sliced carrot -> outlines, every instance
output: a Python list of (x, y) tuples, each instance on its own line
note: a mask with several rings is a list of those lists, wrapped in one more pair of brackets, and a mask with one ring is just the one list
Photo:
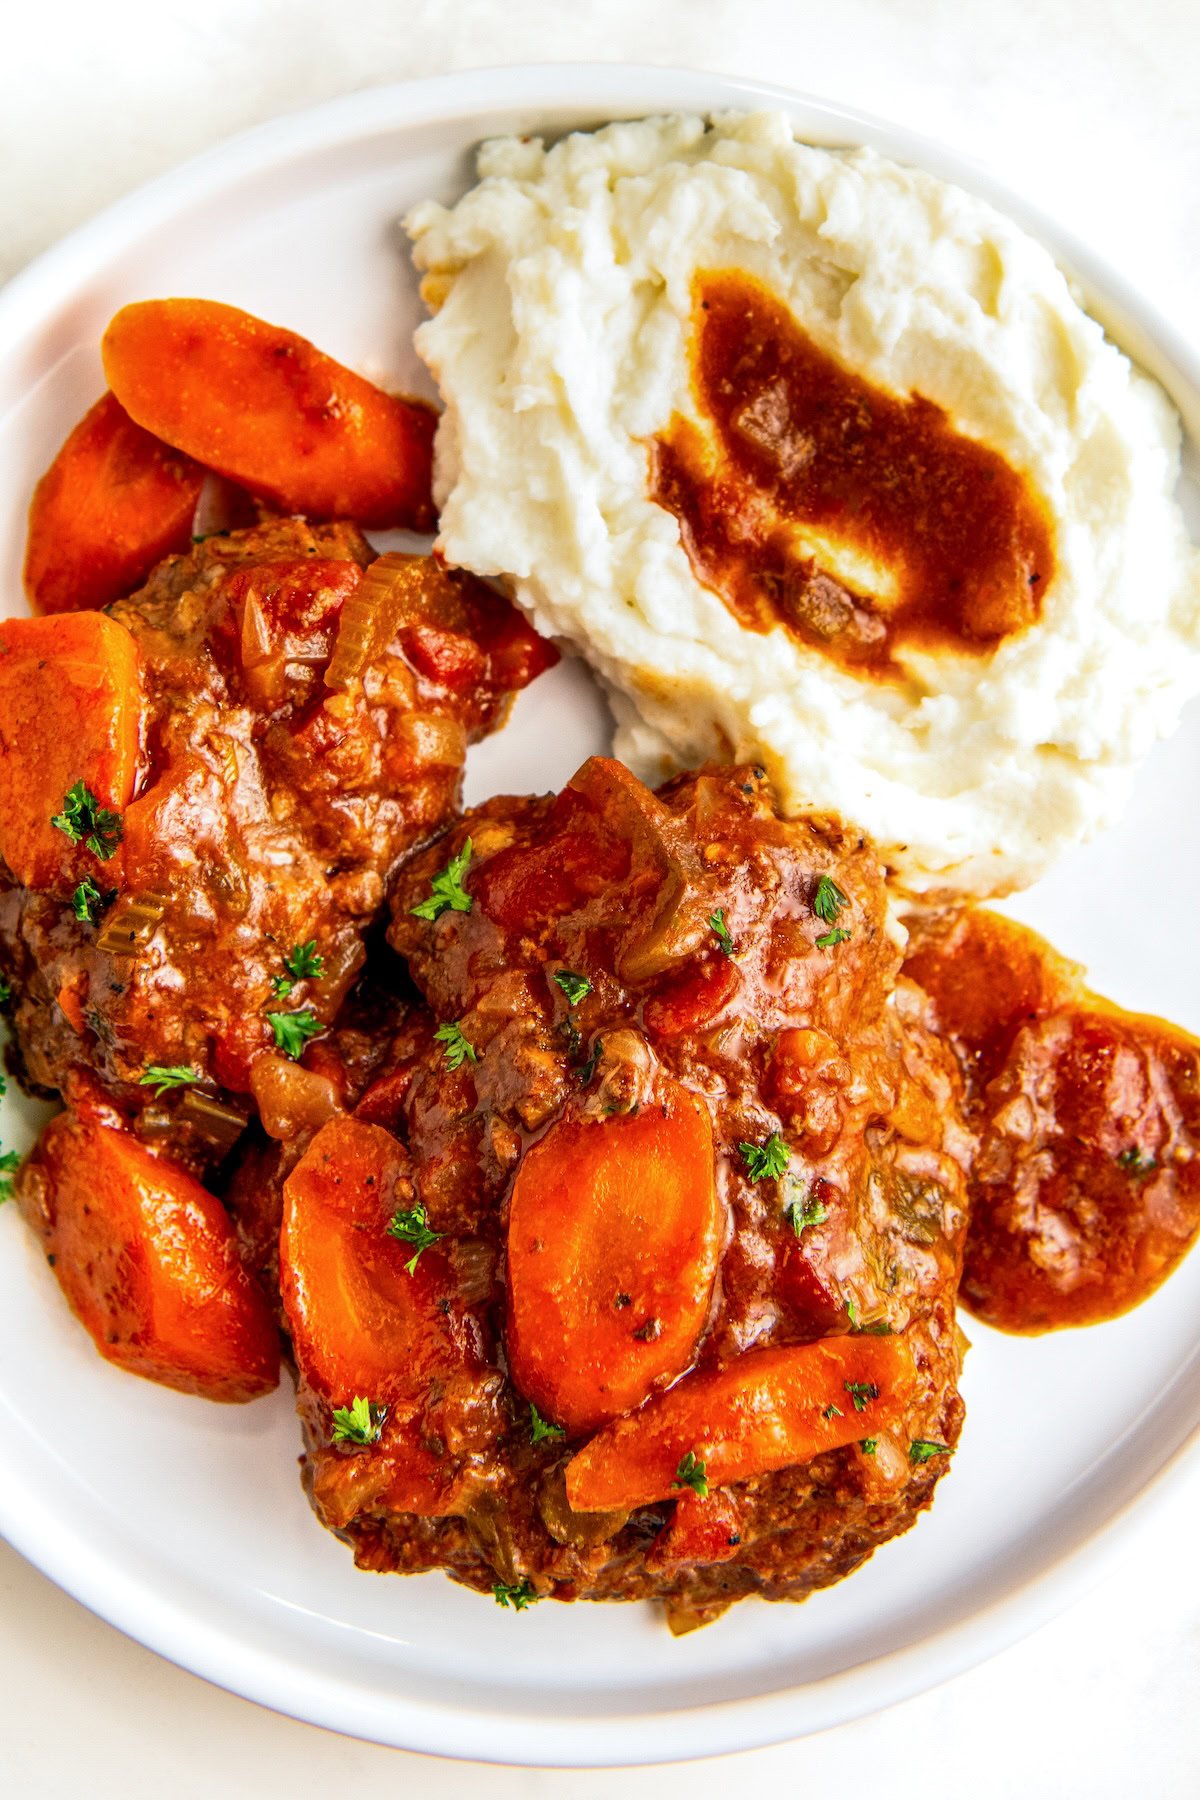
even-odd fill
[(279, 1375), (279, 1339), (264, 1296), (238, 1260), (234, 1228), (220, 1203), (183, 1170), (153, 1154), (128, 1133), (67, 1112), (50, 1121), (17, 1182), (23, 1212), (40, 1235), (68, 1302), (104, 1357), (123, 1369), (179, 1390), (218, 1401), (248, 1401), (274, 1389)]
[(411, 1397), (436, 1376), (444, 1377), (462, 1368), (468, 1358), (468, 1334), (447, 1260), (436, 1244), (421, 1252), (410, 1272), (414, 1246), (387, 1234), (393, 1213), (414, 1206), (407, 1153), (397, 1140), (377, 1125), (336, 1117), (322, 1128), (285, 1183), (281, 1244), (281, 1291), (300, 1371), (313, 1389), (332, 1406), (348, 1406), (357, 1394), (388, 1407)]
[(100, 865), (50, 821), (62, 811), (68, 789), (81, 780), (102, 807), (120, 813), (131, 799), (137, 770), (142, 714), (140, 659), (134, 638), (124, 627), (100, 613), (77, 613), (39, 619), (13, 619), (0, 623), (0, 853), (17, 881), (34, 888), (47, 888), (87, 861), (94, 874)]
[(508, 1351), (513, 1380), (544, 1414), (573, 1433), (589, 1429), (639, 1404), (653, 1388), (687, 1368), (707, 1314), (720, 1245), (722, 1219), (715, 1187), (712, 1130), (707, 1108), (694, 1094), (671, 1082), (659, 1102), (634, 1114), (593, 1121), (564, 1118), (530, 1149), (519, 1169), (512, 1196), (508, 1242)]
[(346, 517), (368, 526), (427, 529), (432, 525), (431, 454), (435, 417), (428, 408), (393, 397), (326, 356), (305, 339), (232, 306), (200, 299), (173, 298), (132, 304), (118, 311), (104, 335), (102, 350), (108, 382), (129, 414), (147, 430), (285, 511), (327, 518)]
[(50, 613), (106, 606), (137, 588), (161, 557), (189, 548), (195, 510), (206, 471), (134, 423), (111, 392), (96, 403), (72, 431), (36, 487), (30, 509), (24, 580), (34, 610)]
[(899, 1421), (917, 1382), (911, 1349), (905, 1337), (849, 1336), (802, 1345), (747, 1352), (723, 1369), (693, 1374), (647, 1402), (640, 1411), (609, 1424), (571, 1460), (566, 1472), (567, 1496), (572, 1508), (583, 1511), (636, 1507), (681, 1493), (680, 1464), (689, 1454), (702, 1464), (710, 1488), (805, 1462), (826, 1451), (857, 1441)]

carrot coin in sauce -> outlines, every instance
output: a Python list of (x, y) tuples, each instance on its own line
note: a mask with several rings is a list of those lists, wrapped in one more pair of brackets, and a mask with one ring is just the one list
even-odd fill
[(685, 547), (699, 580), (720, 595), (741, 625), (762, 633), (782, 624), (795, 638), (859, 673), (885, 677), (899, 674), (895, 653), (906, 646), (984, 654), (1037, 620), (1055, 565), (1047, 510), (1027, 479), (993, 450), (957, 431), (944, 411), (922, 395), (895, 396), (844, 367), (812, 340), (785, 306), (762, 285), (740, 271), (702, 272), (696, 279), (691, 385), (702, 424), (677, 414), (653, 446), (651, 496), (679, 518)]

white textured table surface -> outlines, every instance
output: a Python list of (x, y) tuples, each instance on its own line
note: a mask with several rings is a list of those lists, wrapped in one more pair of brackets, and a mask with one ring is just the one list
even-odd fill
[[(1181, 328), (1200, 336), (1200, 5), (1192, 0), (763, 0), (208, 0), (47, 0), (7, 12), (0, 76), (0, 280), (116, 195), (241, 126), (362, 86), (458, 67), (513, 61), (602, 59), (680, 62), (787, 83), (943, 137), (1033, 196), (1132, 277)], [(972, 1800), (1124, 1799), (1137, 1790), (1170, 1800), (1200, 1793), (1200, 1538), (1191, 1528), (1200, 1509), (1197, 1480), (1136, 1540), (1121, 1567), (1067, 1614), (994, 1661), (890, 1712), (802, 1743), (669, 1772), (545, 1773), (436, 1762), (341, 1739), (269, 1714), (176, 1670), (91, 1617), (0, 1543), (0, 1792), (11, 1799), (264, 1800), (305, 1800), (339, 1787), (444, 1796), (637, 1796), (711, 1788), (788, 1793), (880, 1784), (897, 1800), (945, 1787)]]

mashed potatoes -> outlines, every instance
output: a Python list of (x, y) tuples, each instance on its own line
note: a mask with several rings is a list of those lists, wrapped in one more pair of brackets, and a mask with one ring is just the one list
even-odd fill
[[(442, 550), (455, 565), (507, 578), (539, 629), (574, 643), (613, 687), (619, 723), (617, 754), (651, 777), (711, 756), (761, 758), (789, 806), (835, 809), (868, 830), (907, 889), (994, 895), (1032, 882), (1063, 849), (1111, 818), (1125, 797), (1132, 769), (1200, 685), (1200, 570), (1172, 495), (1178, 471), (1178, 423), (1161, 389), (1135, 370), (1078, 305), (1046, 252), (979, 199), (864, 150), (833, 153), (796, 143), (781, 114), (701, 119), (682, 116), (617, 125), (555, 144), (512, 139), (482, 148), (478, 184), (452, 210), (426, 203), (407, 222), (434, 316), (416, 339), (446, 402), (435, 453)], [(652, 441), (697, 406), (691, 359), (696, 274), (706, 269), (742, 270), (783, 303), (822, 352), (894, 396), (922, 395), (946, 411), (957, 430), (1001, 456), (1038, 494), (1052, 529), (1056, 564), (1037, 621), (986, 649), (914, 642), (898, 646), (887, 680), (846, 666), (786, 629), (750, 630), (694, 569), (676, 514), (651, 496)]]

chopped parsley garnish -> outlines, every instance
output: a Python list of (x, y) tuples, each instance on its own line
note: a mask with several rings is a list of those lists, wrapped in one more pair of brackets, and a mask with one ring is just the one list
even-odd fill
[(63, 811), (51, 817), (51, 825), (60, 830), (74, 843), (82, 842), (100, 861), (107, 861), (113, 856), (121, 840), (123, 828), (119, 815), (103, 807), (83, 781), (79, 779), (68, 791), (64, 798)]
[(297, 944), (282, 958), (286, 975), (274, 977), (272, 984), (274, 992), (282, 998), (290, 992), (296, 981), (308, 979), (319, 980), (324, 974), (324, 958), (316, 952), (316, 939)]
[(822, 1417), (828, 1421), (835, 1417), (844, 1417), (842, 1409), (832, 1402), (822, 1409)]
[(276, 997), (283, 998), (290, 994), (295, 984), (291, 977), (285, 974), (273, 977), (271, 983), (272, 991)]
[(76, 918), (82, 922), (90, 924), (95, 924), (97, 910), (105, 904), (105, 895), (88, 876), (76, 888), (72, 896), (72, 907)]
[(724, 955), (731, 958), (735, 955), (735, 947), (730, 933), (726, 925), (724, 908), (715, 911), (708, 921), (710, 927), (713, 932)]
[(13, 1192), (12, 1176), (16, 1173), (22, 1160), (21, 1154), (13, 1150), (0, 1154), (0, 1203), (11, 1200)]
[(11, 997), (12, 991), (11, 986), (7, 980), (0, 978), (0, 1004), (6, 1003)]
[(195, 1083), (199, 1078), (193, 1067), (180, 1065), (171, 1066), (151, 1065), (139, 1078), (139, 1084), (153, 1087), (158, 1099), (168, 1090)]
[(878, 1439), (874, 1438), (866, 1438), (860, 1441), (860, 1447), (865, 1455), (875, 1455), (878, 1447)]
[(601, 1043), (597, 1041), (586, 1061), (579, 1066), (577, 1073), (582, 1086), (587, 1086), (595, 1074), (601, 1053)]
[(921, 1464), (938, 1455), (949, 1455), (953, 1453), (951, 1447), (936, 1441), (928, 1440), (914, 1440), (910, 1445), (910, 1461), (915, 1464)]
[(764, 1179), (777, 1179), (785, 1173), (788, 1166), (789, 1151), (786, 1143), (780, 1134), (775, 1132), (761, 1145), (740, 1141), (738, 1148), (744, 1160), (748, 1177), (752, 1184)]
[(462, 878), (470, 863), (472, 855), (472, 840), (468, 838), (457, 855), (452, 858), (445, 868), (432, 878), (430, 896), (410, 909), (412, 914), (428, 921), (436, 921), (445, 911), (470, 912), (473, 903), (471, 896), (462, 888)]
[(671, 1487), (688, 1487), (701, 1499), (708, 1497), (709, 1489), (706, 1473), (706, 1463), (689, 1450), (679, 1461)]
[(810, 1196), (807, 1201), (794, 1201), (785, 1210), (785, 1214), (796, 1236), (800, 1237), (807, 1228), (823, 1224), (829, 1217), (829, 1211), (823, 1202)]
[(553, 979), (563, 992), (570, 1007), (578, 1005), (592, 990), (592, 985), (589, 979), (583, 975), (569, 970), (560, 970), (555, 972)]
[(815, 916), (831, 927), (835, 925), (839, 912), (849, 903), (847, 896), (829, 875), (822, 875), (818, 883), (812, 902), (812, 910)]
[(356, 1396), (349, 1408), (338, 1408), (333, 1411), (332, 1442), (368, 1446), (379, 1441), (388, 1408), (370, 1402), (366, 1397)]
[(321, 1033), (325, 1029), (310, 1008), (291, 1013), (267, 1012), (265, 1016), (273, 1031), (277, 1048), (290, 1058), (296, 1060), (303, 1054), (307, 1040)]
[(519, 1611), (524, 1610), (540, 1598), (528, 1577), (524, 1577), (519, 1584), (496, 1583), (492, 1590), (494, 1599), (499, 1606)]
[(859, 1413), (863, 1412), (869, 1402), (878, 1398), (880, 1391), (876, 1383), (843, 1381), (843, 1387), (851, 1399), (855, 1411)]
[(852, 1297), (846, 1300), (846, 1312), (852, 1331), (857, 1331), (859, 1327), (858, 1313), (856, 1304)]
[(1118, 1165), (1136, 1178), (1143, 1178), (1154, 1172), (1158, 1165), (1154, 1157), (1145, 1156), (1138, 1146), (1130, 1146), (1120, 1152), (1116, 1158)]
[(397, 1240), (414, 1246), (414, 1254), (405, 1266), (410, 1275), (414, 1272), (421, 1253), (441, 1238), (442, 1234), (428, 1228), (426, 1207), (418, 1201), (410, 1209), (397, 1209), (386, 1228), (387, 1234)]
[(466, 1060), (475, 1065), (480, 1059), (480, 1054), (465, 1036), (460, 1026), (454, 1023), (446, 1023), (439, 1027), (434, 1034), (436, 1040), (443, 1044), (446, 1063), (452, 1071), (458, 1070)]
[(530, 1442), (535, 1445), (546, 1440), (562, 1439), (565, 1435), (565, 1429), (546, 1420), (540, 1414), (535, 1404), (530, 1403)]
[(822, 934), (816, 938), (816, 946), (823, 949), (828, 949), (836, 946), (850, 939), (851, 935), (849, 930), (838, 928)]

